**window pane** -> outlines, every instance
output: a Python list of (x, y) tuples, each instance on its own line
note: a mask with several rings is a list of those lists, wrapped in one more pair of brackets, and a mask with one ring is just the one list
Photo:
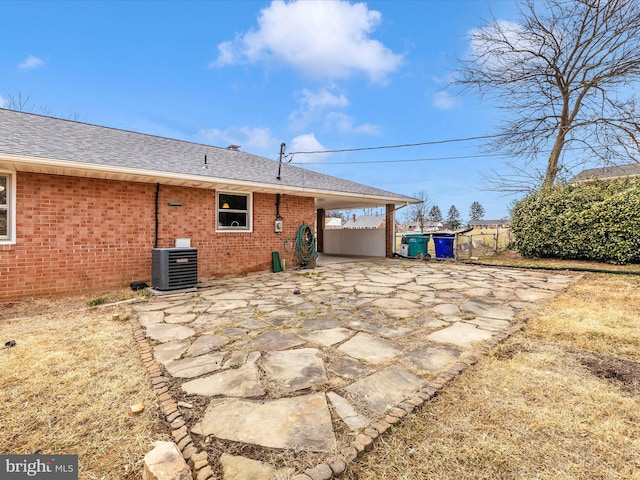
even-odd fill
[(219, 227), (226, 227), (247, 228), (247, 213), (227, 212), (221, 210), (218, 217), (219, 219)]
[(8, 195), (7, 187), (8, 185), (7, 176), (0, 175), (0, 205), (2, 205), (6, 206), (7, 204), (7, 193)]
[(7, 211), (3, 209), (0, 208), (0, 237), (7, 236), (8, 234), (8, 228), (7, 226), (8, 222), (8, 218)]
[(219, 199), (219, 208), (222, 209), (222, 208), (236, 210), (242, 210), (246, 211), (247, 207), (248, 197), (244, 195), (236, 195), (220, 194)]

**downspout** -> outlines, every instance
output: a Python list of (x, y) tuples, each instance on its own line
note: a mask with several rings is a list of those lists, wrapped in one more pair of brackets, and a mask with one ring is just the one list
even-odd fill
[(158, 183), (156, 184), (155, 207), (155, 237), (154, 248), (158, 247), (159, 225), (159, 196), (160, 184)]

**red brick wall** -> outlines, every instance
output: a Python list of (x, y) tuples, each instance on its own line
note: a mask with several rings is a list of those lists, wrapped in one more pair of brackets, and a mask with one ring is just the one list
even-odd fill
[[(0, 301), (21, 297), (126, 287), (133, 280), (151, 281), (151, 252), (155, 239), (155, 204), (156, 184), (151, 184), (17, 172), (16, 245), (0, 245)], [(176, 238), (191, 238), (191, 246), (198, 249), (199, 279), (271, 269), (271, 251), (278, 251), (290, 267), (293, 258), (283, 248), (283, 238), (289, 238), (288, 247), (292, 251), (296, 232), (303, 222), (314, 225), (314, 202), (312, 198), (281, 196), (280, 213), (284, 220), (284, 232), (279, 235), (274, 232), (276, 195), (255, 193), (253, 197), (253, 233), (215, 232), (215, 212), (216, 192), (212, 190), (161, 185), (159, 199), (159, 218), (158, 247), (174, 247)], [(168, 202), (181, 202), (182, 207), (169, 207)]]

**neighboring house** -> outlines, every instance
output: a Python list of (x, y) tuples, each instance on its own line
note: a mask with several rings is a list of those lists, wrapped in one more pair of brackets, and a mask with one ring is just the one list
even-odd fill
[(506, 228), (510, 228), (510, 219), (501, 219), (499, 220), (479, 220), (475, 221), (473, 220), (468, 222), (469, 227), (477, 229), (489, 229)]
[(408, 222), (405, 227), (404, 232), (413, 232), (422, 233), (435, 232), (440, 230), (443, 228), (443, 224), (441, 222), (425, 221), (421, 232), (421, 227), (419, 222)]
[(345, 222), (343, 226), (344, 229), (384, 229), (386, 224), (386, 216), (381, 214), (371, 215), (361, 215), (356, 218), (355, 213), (351, 219)]
[(329, 230), (330, 229), (341, 229), (343, 224), (343, 222), (342, 218), (336, 217), (326, 217), (325, 220), (325, 229)]
[(640, 176), (640, 163), (631, 164), (588, 169), (584, 170), (575, 176), (571, 181), (573, 183), (578, 183), (596, 180), (610, 180), (619, 178)]
[[(286, 255), (285, 241), (295, 236), (302, 224), (324, 226), (325, 211), (331, 210), (384, 207), (391, 217), (396, 206), (420, 202), (413, 198), (314, 172), (233, 149), (222, 148), (8, 110), (0, 108), (0, 300), (29, 296), (94, 290), (127, 286), (133, 281), (151, 279), (151, 252), (154, 247), (175, 247), (177, 239), (189, 239), (190, 246), (198, 249), (198, 276), (202, 278), (267, 270), (272, 266), (272, 251)], [(386, 255), (391, 257), (393, 250), (392, 232), (386, 232)], [(323, 230), (317, 232), (318, 250), (322, 252)], [(282, 221), (282, 232), (276, 232), (276, 220)]]

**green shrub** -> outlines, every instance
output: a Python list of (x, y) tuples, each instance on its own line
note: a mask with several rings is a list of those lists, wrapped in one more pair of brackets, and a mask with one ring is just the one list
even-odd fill
[(568, 184), (540, 190), (515, 203), (512, 212), (512, 231), (514, 235), (516, 251), (526, 257), (576, 259), (601, 261), (612, 263), (640, 263), (640, 177), (617, 180), (592, 182), (575, 185)]

